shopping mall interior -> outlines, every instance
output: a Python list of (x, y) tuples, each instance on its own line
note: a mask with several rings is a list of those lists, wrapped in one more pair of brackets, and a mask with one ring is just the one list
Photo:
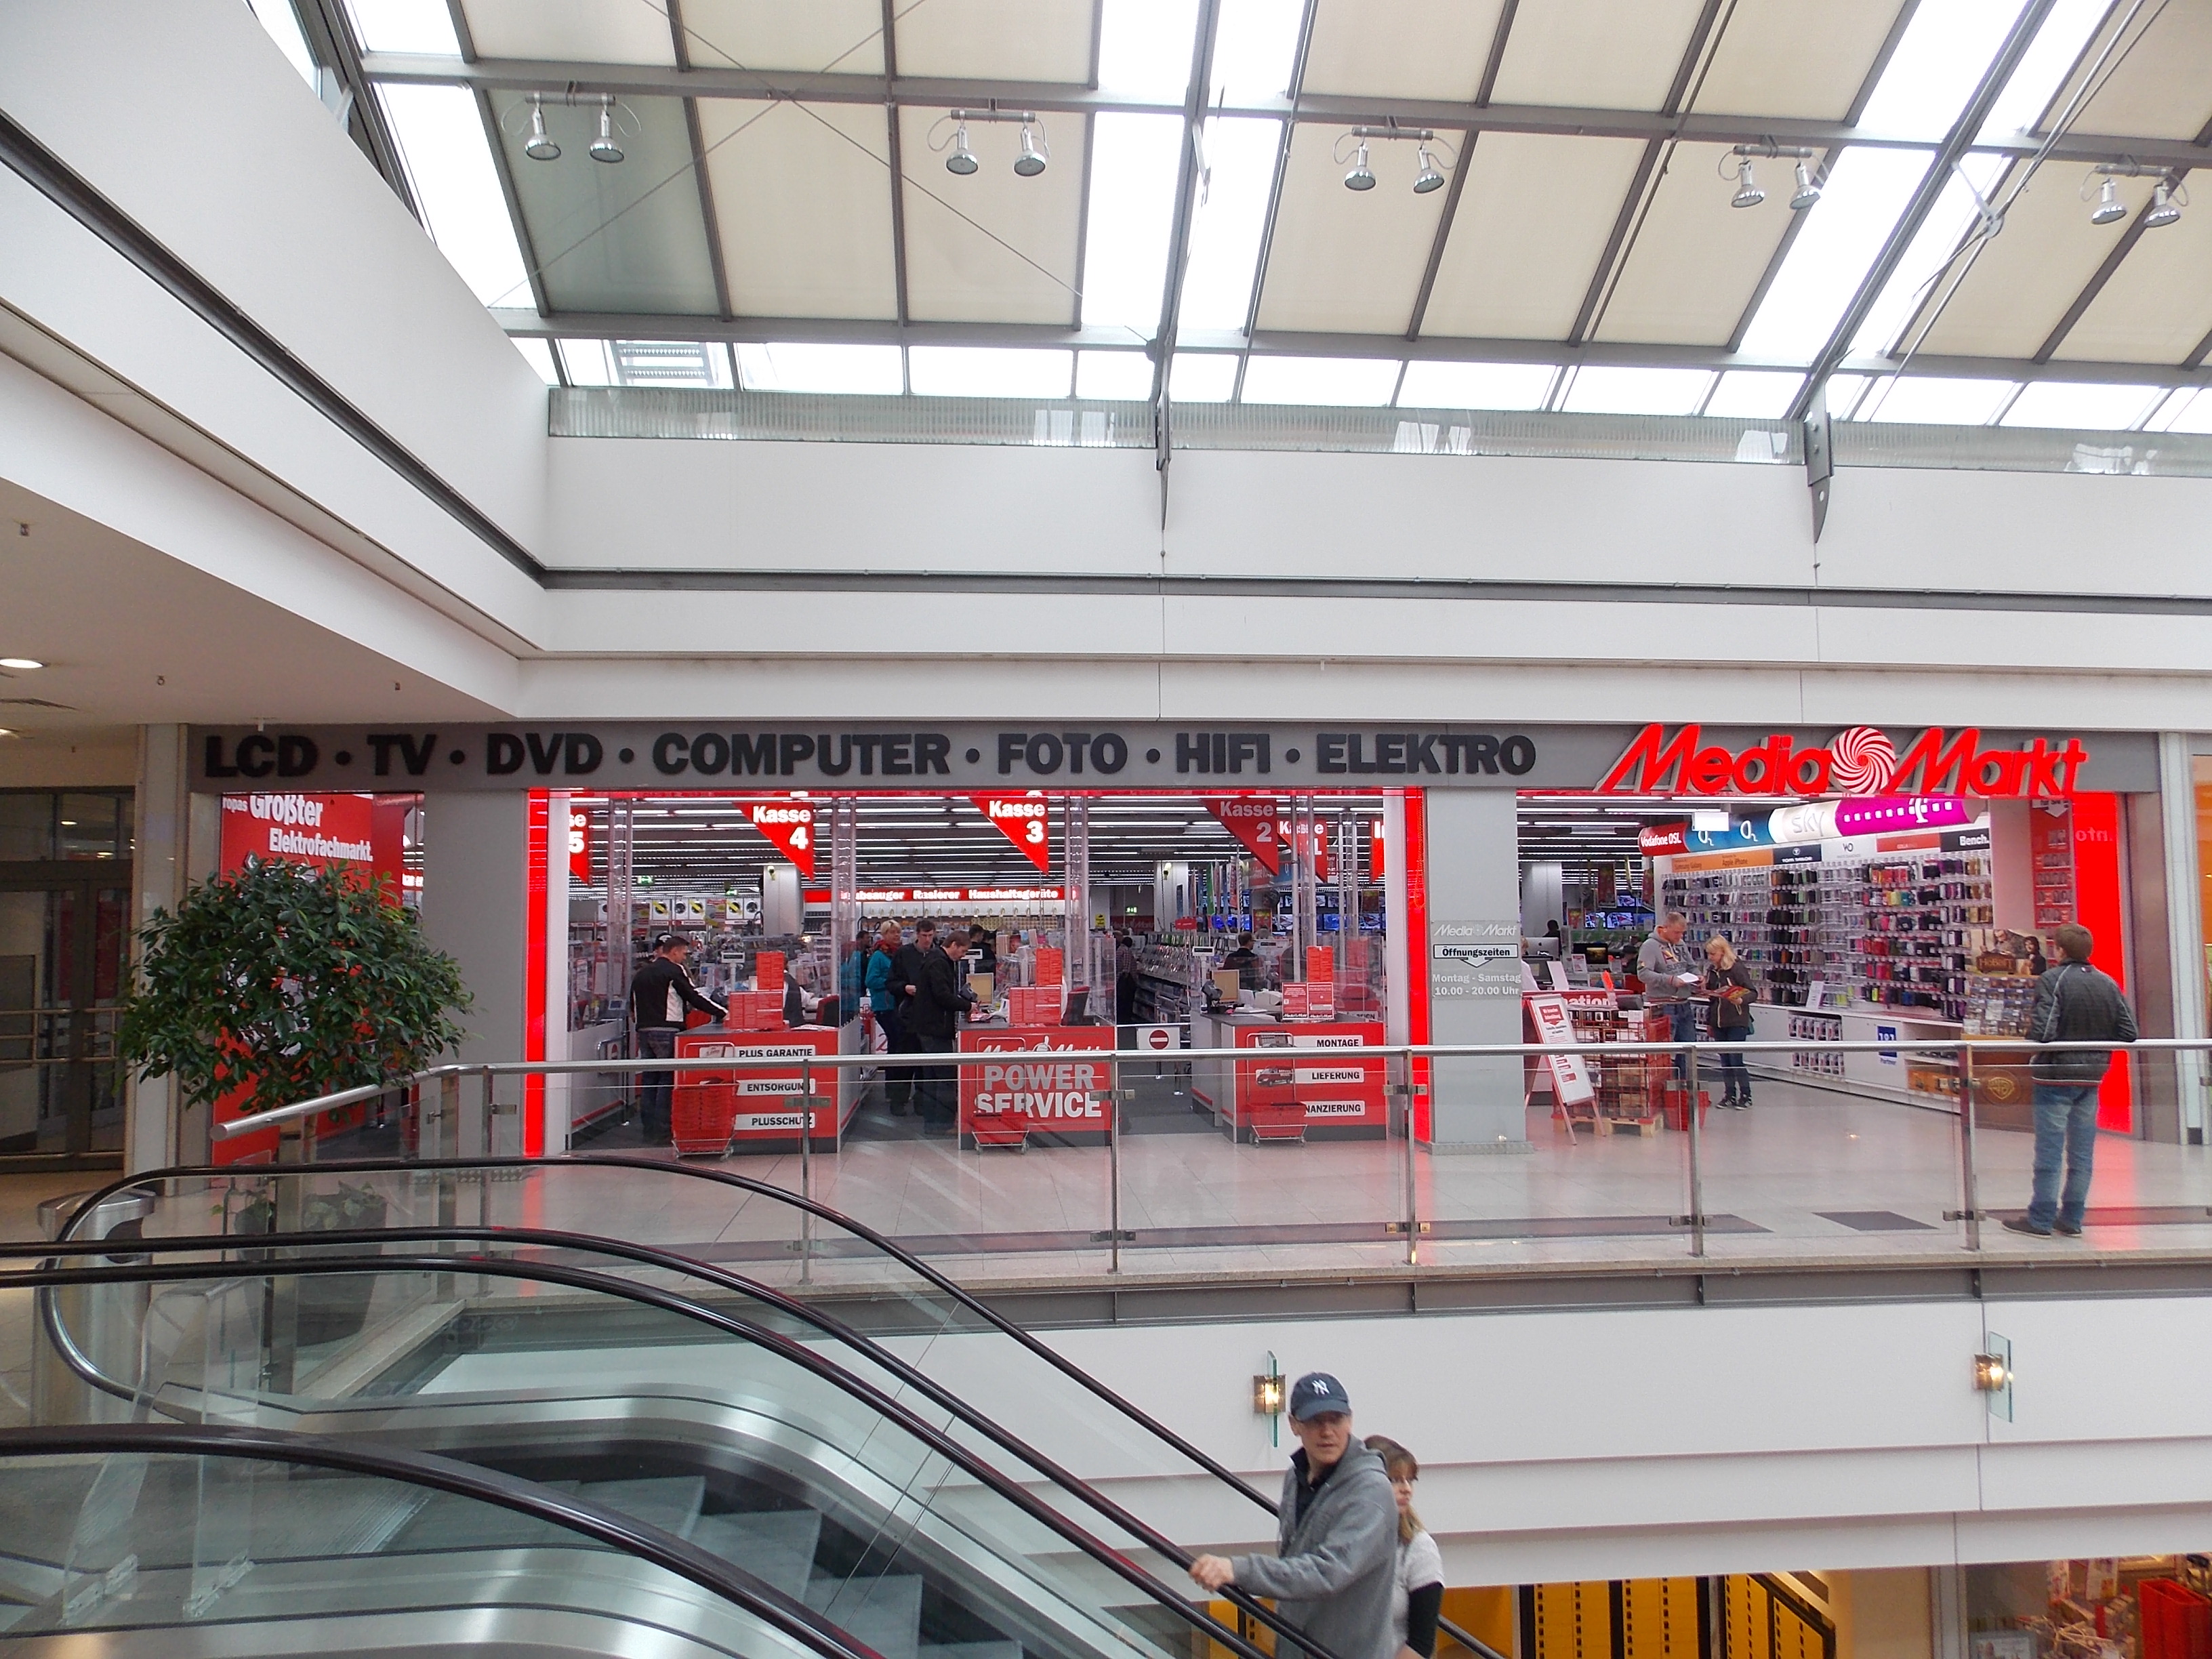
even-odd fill
[(2212, 1659), (2212, 565), (2211, 0), (0, 0), (0, 1648), (29, 1656), (606, 1655), (889, 1659)]

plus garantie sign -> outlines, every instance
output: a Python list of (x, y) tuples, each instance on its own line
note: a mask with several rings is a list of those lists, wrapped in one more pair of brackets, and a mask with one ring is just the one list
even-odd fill
[(1900, 750), (1885, 732), (1860, 725), (1839, 732), (1824, 746), (1798, 746), (1791, 736), (1780, 732), (1739, 750), (1702, 743), (1699, 725), (1680, 726), (1670, 738), (1663, 725), (1644, 726), (1598, 785), (1597, 793), (1929, 795), (1952, 794), (1995, 798), (2055, 798), (2074, 794), (2078, 770), (2090, 756), (2077, 738), (2033, 738), (2019, 748), (1982, 748), (1980, 729), (1927, 728)]

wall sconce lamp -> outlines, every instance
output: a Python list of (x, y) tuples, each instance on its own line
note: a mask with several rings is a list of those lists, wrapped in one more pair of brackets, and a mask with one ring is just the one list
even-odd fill
[(1253, 1376), (1252, 1402), (1255, 1415), (1265, 1418), (1268, 1423), (1271, 1447), (1278, 1446), (1281, 1418), (1285, 1407), (1287, 1395), (1286, 1382), (1273, 1352), (1267, 1354), (1267, 1371)]
[(1990, 1414), (2007, 1421), (2014, 1420), (2014, 1375), (2012, 1346), (2009, 1340), (1993, 1333), (1985, 1334), (1985, 1351), (1973, 1356), (1974, 1388), (1984, 1395)]

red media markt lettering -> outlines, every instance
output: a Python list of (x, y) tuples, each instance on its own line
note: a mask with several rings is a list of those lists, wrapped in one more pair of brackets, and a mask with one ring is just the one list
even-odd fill
[(1598, 785), (1597, 793), (1717, 794), (1965, 794), (1989, 798), (2063, 798), (2075, 793), (2080, 767), (2091, 757), (2077, 737), (2053, 739), (2038, 736), (2019, 748), (1983, 748), (1979, 729), (1927, 728), (1901, 750), (1878, 728), (1859, 726), (1839, 732), (1824, 746), (1797, 747), (1792, 736), (1779, 732), (1741, 750), (1702, 743), (1700, 726), (1681, 726), (1670, 738), (1662, 725), (1645, 726)]

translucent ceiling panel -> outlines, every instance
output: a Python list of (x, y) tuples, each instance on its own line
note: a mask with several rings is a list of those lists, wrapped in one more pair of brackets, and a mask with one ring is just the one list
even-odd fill
[(1857, 0), (1852, 4), (1808, 4), (1805, 0), (1741, 0), (1723, 14), (1726, 20), (1718, 40), (1711, 48), (1692, 107), (1698, 112), (1759, 114), (1834, 120), (1846, 116), (1900, 9), (1899, 0)]
[(1361, 0), (1317, 0), (1303, 85), (1304, 92), (1472, 101), (1486, 70), (1504, 0), (1403, 0), (1384, 8)]
[(1121, 325), (1146, 340), (1157, 331), (1161, 308), (1185, 125), (1180, 116), (1104, 113), (1094, 118), (1080, 319), (1086, 326)]
[(923, 5), (909, 2), (900, 6), (894, 41), (898, 72), (904, 76), (1011, 79), (1085, 83), (1091, 75), (1093, 6), (1068, 0), (930, 0)]
[(2181, 0), (2176, 3), (2150, 6), (2137, 15), (2130, 7), (2117, 8), (2123, 18), (2148, 19), (2133, 22), (2107, 59), (2102, 52), (2102, 36), (2084, 58), (2061, 97), (2062, 103), (2072, 100), (2081, 79), (2104, 60), (2098, 87), (2070, 125), (2078, 131), (2193, 140), (2212, 118), (2212, 6)]
[(732, 307), (743, 315), (889, 319), (896, 315), (886, 121), (881, 106), (702, 100), (698, 109)]
[(1713, 416), (1773, 420), (1785, 415), (1803, 382), (1804, 376), (1790, 372), (1733, 371), (1723, 374), (1702, 412)]
[(2012, 397), (2015, 383), (2000, 380), (1938, 377), (1906, 376), (1882, 379), (1871, 386), (1853, 412), (1852, 419), (1873, 422), (1983, 426), (1993, 419)]
[(498, 94), (494, 98), (508, 165), (550, 302), (556, 311), (713, 314), (719, 309), (698, 192), (691, 179), (692, 155), (680, 100), (637, 99), (624, 100), (625, 119), (637, 130), (623, 135), (625, 161), (615, 166), (596, 162), (586, 153), (598, 121), (596, 107), (548, 105), (545, 123), (563, 152), (553, 161), (532, 161), (522, 153), (529, 106), (518, 94)]
[(1066, 398), (1071, 394), (1074, 353), (1065, 349), (951, 347), (914, 347), (908, 353), (912, 390), (916, 395)]
[(1198, 9), (1197, 0), (1104, 0), (1101, 10), (1097, 81), (1102, 90), (1126, 97), (1182, 102), (1187, 90)]
[(1742, 350), (1758, 356), (1808, 362), (1824, 345), (1869, 270), (1929, 164), (1924, 151), (1852, 149), (1838, 158), (1825, 185), (1823, 197), (1796, 237), (1743, 339)]
[(1239, 330), (1247, 320), (1283, 124), (1273, 120), (1230, 118), (1208, 120), (1204, 128), (1204, 152), (1210, 180), (1194, 209), (1188, 262), (1184, 276), (1180, 325), (1186, 330)]
[(1171, 401), (1199, 403), (1218, 403), (1229, 401), (1235, 390), (1239, 359), (1232, 355), (1176, 352), (1171, 362), (1169, 388)]
[(384, 84), (375, 88), (433, 240), (482, 303), (489, 307), (528, 307), (534, 303), (476, 99), (460, 88)]
[(1423, 334), (1563, 340), (1571, 329), (1645, 148), (1639, 141), (1486, 132), (1461, 159), (1468, 176), (1423, 324)]
[(1418, 161), (1411, 143), (1387, 141), (1371, 146), (1370, 165), (1378, 181), (1375, 188), (1354, 192), (1342, 184), (1347, 166), (1334, 160), (1333, 149), (1344, 137), (1335, 127), (1309, 123), (1294, 128), (1258, 313), (1261, 329), (1401, 333), (1409, 323), (1448, 191), (1441, 189), (1417, 196), (1411, 188)]
[(902, 353), (896, 344), (772, 343), (740, 344), (735, 349), (743, 384), (747, 391), (864, 395), (898, 395), (905, 390)]
[(676, 62), (672, 33), (663, 6), (650, 0), (461, 0), (461, 9), (477, 55), (481, 58), (591, 62), (672, 66)]
[(2057, 0), (2029, 48), (2000, 93), (1984, 129), (1984, 137), (2001, 137), (2020, 131), (2046, 131), (2044, 118), (2059, 88), (2077, 75), (2083, 51), (2119, 12), (2108, 0)]
[(1414, 362), (1407, 365), (1396, 402), (1401, 408), (1533, 410), (1543, 408), (1559, 370), (1554, 365), (1476, 362)]
[(1141, 401), (1150, 398), (1154, 366), (1149, 357), (1137, 351), (1086, 350), (1078, 353), (1076, 395), (1083, 399)]
[(932, 139), (941, 145), (950, 134), (944, 110), (902, 108), (900, 113), (905, 176), (903, 206), (909, 313), (915, 319), (1074, 324), (1077, 314), (1078, 252), (1083, 206), (1085, 127), (1079, 118), (1054, 115), (1047, 122), (1051, 161), (1045, 173), (1025, 179), (1012, 173), (1019, 130), (1013, 123), (970, 124), (970, 142), (979, 170), (964, 177), (947, 172)]
[(2186, 360), (2212, 331), (2212, 284), (2205, 277), (2212, 270), (2212, 173), (2197, 175), (2206, 193), (2172, 226), (2145, 231), (2054, 353), (2058, 358), (2179, 364)]
[(1981, 155), (1966, 156), (1946, 179), (1936, 202), (1865, 317), (1850, 346), (1853, 352), (1893, 356), (1900, 341), (1910, 342), (1914, 318), (1925, 313), (1932, 298), (1946, 290), (1970, 241), (1978, 236), (1981, 220), (1976, 193), (1985, 202), (1995, 200), (2012, 164), (1999, 157)]
[(459, 56), (459, 46), (447, 0), (345, 0), (360, 44), (368, 52), (417, 53)]
[[(2091, 205), (2078, 195), (2088, 170), (2083, 164), (2046, 163), (2008, 209), (2004, 231), (1984, 244), (1939, 319), (1926, 334), (1921, 349), (1942, 355), (2033, 356), (2111, 252), (2125, 229), (2125, 222), (2101, 228), (2090, 223)], [(2118, 194), (2133, 213), (2148, 199), (2150, 179), (2120, 179)]]
[(1736, 185), (1718, 170), (1732, 160), (1726, 145), (1684, 144), (1674, 146), (1626, 252), (1625, 262), (1592, 336), (1603, 340), (1723, 345), (1728, 342), (1796, 215), (1787, 205), (1789, 174), (1770, 162), (1767, 200), (1747, 210), (1729, 205)]
[(519, 352), (549, 386), (558, 384), (559, 377), (556, 368), (550, 343), (540, 338), (515, 337), (512, 341)]
[(684, 0), (681, 11), (689, 58), (697, 67), (740, 66), (760, 70), (881, 74), (884, 65), (882, 48), (883, 8), (879, 0), (808, 0), (802, 5), (786, 0)]
[(2009, 427), (2074, 428), (2118, 429), (2132, 428), (2166, 399), (2166, 390), (2156, 386), (2033, 381), (2024, 386), (1998, 423)]
[(1699, 0), (1552, 0), (1543, 6), (1522, 6), (1516, 11), (1492, 97), (1496, 103), (1555, 105), (1648, 110), (1662, 107), (1703, 9)]
[(1861, 125), (1872, 131), (1934, 141), (1947, 133), (1985, 71), (2022, 7), (2022, 0), (1921, 0), (1862, 116)]
[(1692, 413), (1705, 399), (1716, 377), (1705, 370), (1601, 366), (1585, 366), (1577, 370), (1560, 404), (1565, 410), (1578, 412), (1680, 416)]
[(1295, 64), (1302, 9), (1295, 0), (1219, 0), (1208, 104), (1237, 106), (1285, 94)]
[(1390, 402), (1401, 368), (1398, 361), (1285, 356), (1255, 356), (1247, 362), (1240, 400), (1249, 404), (1282, 404), (1378, 408)]

